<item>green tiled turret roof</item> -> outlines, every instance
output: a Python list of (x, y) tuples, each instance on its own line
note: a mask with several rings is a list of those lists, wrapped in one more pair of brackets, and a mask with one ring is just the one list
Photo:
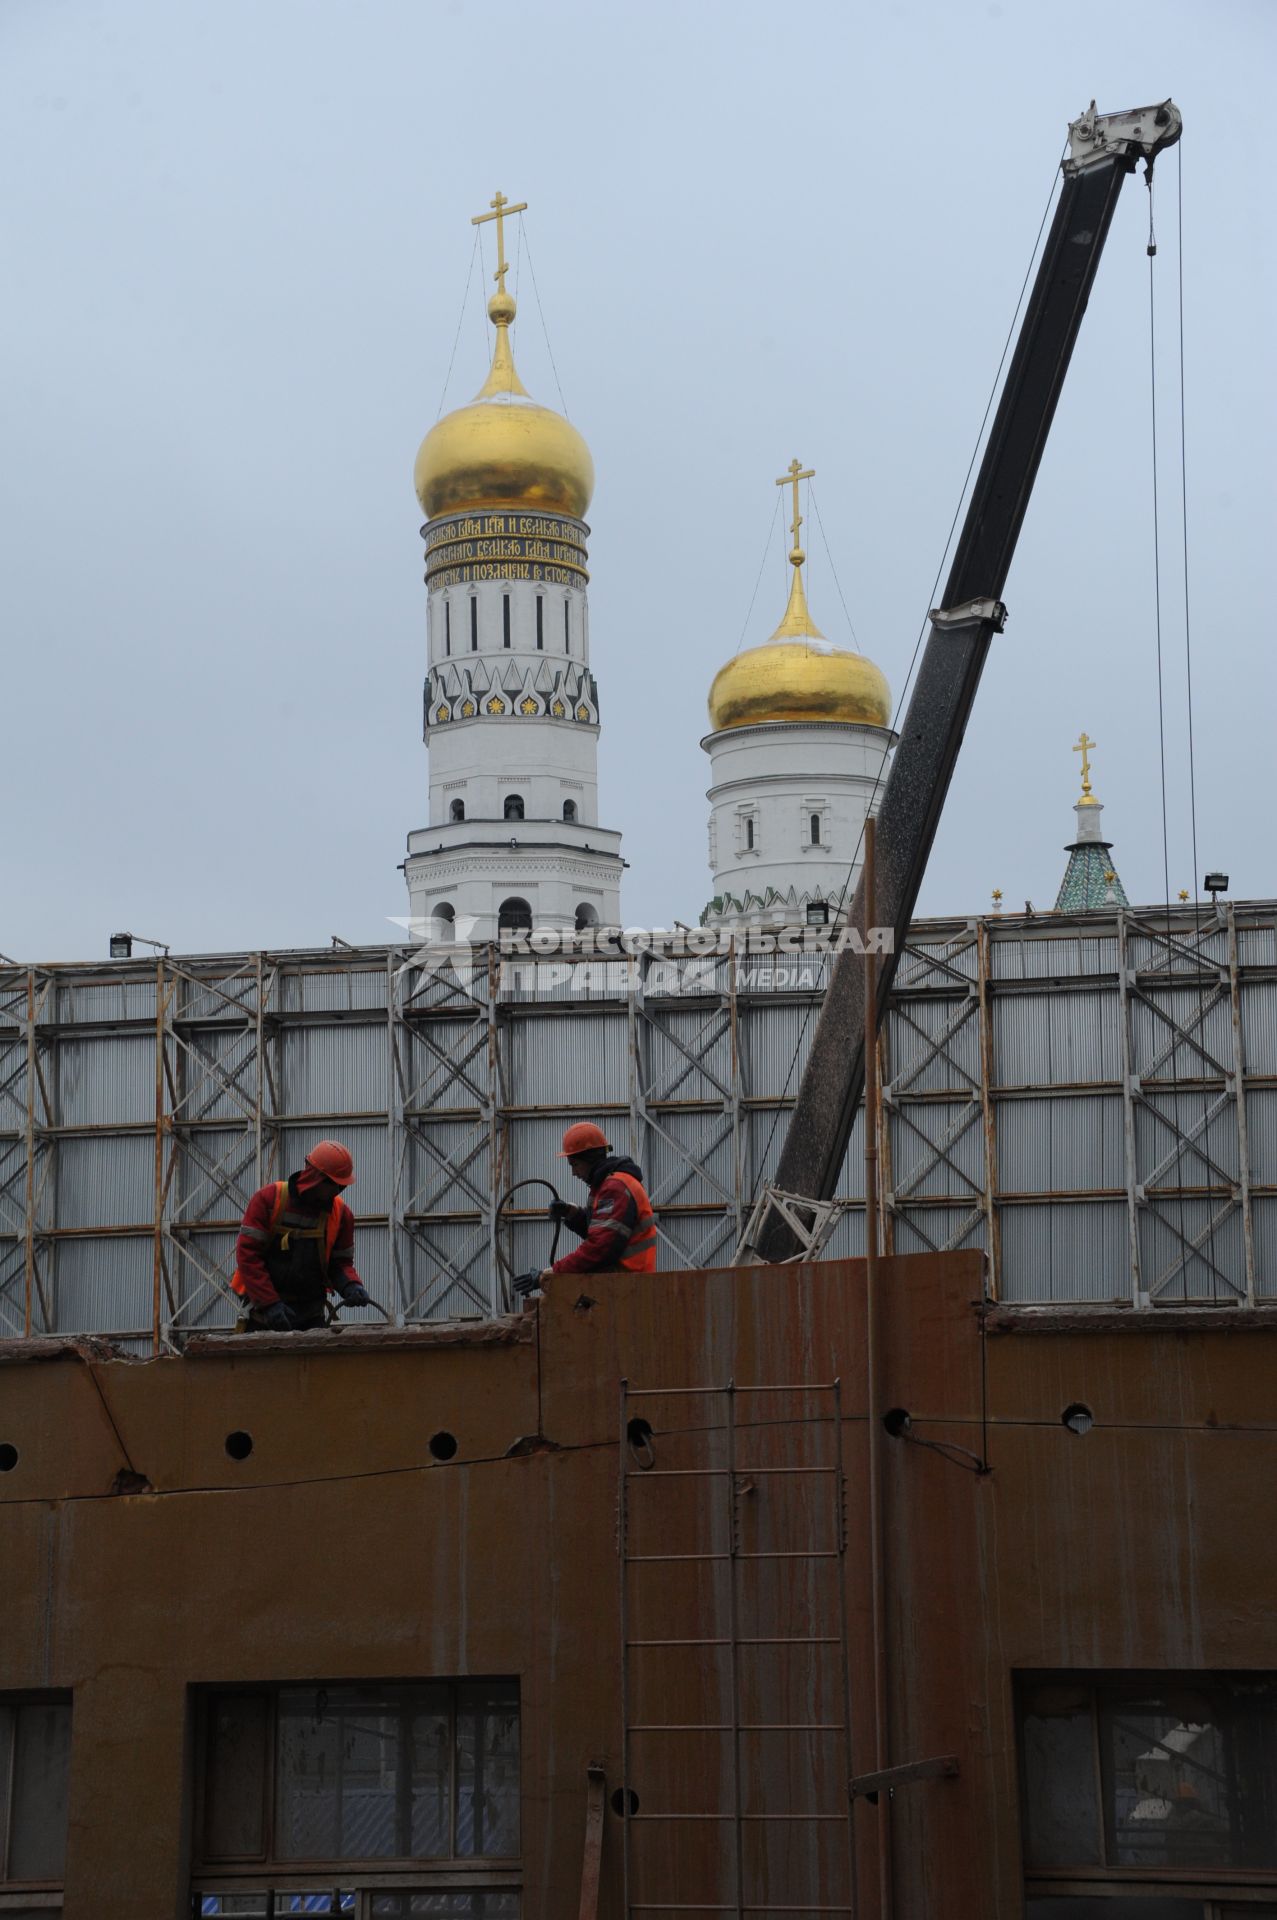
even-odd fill
[(1111, 843), (1084, 841), (1068, 847), (1069, 860), (1055, 903), (1056, 912), (1071, 913), (1098, 909), (1115, 904), (1126, 907), (1130, 904), (1120, 879), (1111, 863)]

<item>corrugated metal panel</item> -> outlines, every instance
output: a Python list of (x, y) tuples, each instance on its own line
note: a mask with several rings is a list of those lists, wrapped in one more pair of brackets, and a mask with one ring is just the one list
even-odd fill
[(155, 1146), (153, 1137), (70, 1138), (59, 1146), (58, 1226), (63, 1229), (78, 1230), (95, 1227), (147, 1226), (154, 1218), (155, 1176)]
[(1256, 1270), (1256, 1297), (1268, 1300), (1277, 1300), (1277, 1197), (1257, 1197), (1252, 1202), (1252, 1213)]
[(628, 1099), (629, 1050), (627, 1009), (623, 1005), (603, 1011), (589, 1008), (572, 1017), (524, 1015), (511, 1019), (502, 1030), (501, 1052), (505, 1075), (504, 1100), (514, 1107), (531, 1104), (579, 1109), (588, 1116), (593, 1107)]
[(1002, 1255), (1000, 1297), (1011, 1303), (1131, 1301), (1126, 1209), (1123, 1203), (1086, 1201), (1066, 1204), (1027, 1204), (1004, 1207), (999, 1217)]
[(994, 1108), (998, 1191), (1018, 1194), (1123, 1190), (1125, 1182), (1122, 1102), (1118, 1095), (1085, 1095), (1057, 1099), (1020, 1097), (1000, 1100)]
[(155, 1115), (155, 1047), (153, 1035), (120, 1035), (86, 1038), (65, 1038), (58, 1043), (57, 1097), (61, 1124), (69, 1127), (153, 1122)]
[(1250, 1174), (1253, 1184), (1277, 1187), (1277, 1089), (1253, 1089), (1246, 1097)]
[(152, 1323), (154, 1256), (151, 1236), (119, 1238), (103, 1237), (63, 1241), (58, 1245), (55, 1270), (54, 1305), (57, 1329), (62, 1332), (145, 1332)]
[(280, 1078), (279, 1095), (282, 1111), (303, 1114), (354, 1114), (387, 1113), (389, 1093), (387, 1029), (379, 1025), (373, 1029), (358, 1024), (347, 1027), (305, 1026), (284, 1032), (279, 1041)]
[[(981, 1075), (978, 1004), (973, 995), (965, 1000), (947, 995), (930, 1000), (911, 998), (903, 1009), (894, 1010), (889, 1017), (887, 1078), (894, 1092), (966, 1091), (979, 1084)], [(939, 1046), (946, 1032), (950, 1036)]]
[(1151, 1193), (1166, 1187), (1177, 1189), (1218, 1185), (1218, 1177), (1211, 1165), (1223, 1172), (1231, 1184), (1239, 1178), (1239, 1147), (1235, 1115), (1230, 1102), (1207, 1121), (1207, 1115), (1219, 1106), (1220, 1093), (1194, 1089), (1177, 1092), (1146, 1092), (1134, 1111), (1137, 1166)]
[[(556, 1154), (567, 1117), (599, 1116), (619, 1150), (633, 1152), (668, 1209), (662, 1264), (723, 1259), (760, 1180), (774, 1173), (818, 1017), (818, 998), (793, 986), (823, 976), (826, 961), (762, 954), (600, 964), (588, 978), (548, 965), (507, 982), (497, 1007), (497, 1084), (489, 1056), (486, 959), (464, 994), (453, 974), (404, 970), (405, 950), (262, 956), (269, 1015), (259, 1118), (255, 956), (208, 956), (164, 965), (179, 1044), (166, 1043), (176, 1105), (165, 1144), (174, 1285), (190, 1319), (216, 1310), (208, 1280), (233, 1262), (233, 1224), (257, 1180), (290, 1170), (323, 1134), (344, 1136), (358, 1159), (362, 1260), (389, 1281), (395, 1265), (386, 1228), (396, 1164), (400, 1209), (431, 1216), (396, 1235), (406, 1290), (432, 1314), (496, 1299), (485, 1235), (492, 1186), (535, 1174), (570, 1185)], [(1000, 1202), (1005, 1298), (1128, 1298), (1116, 922), (1097, 916), (987, 923), (999, 1192), (1042, 1196), (1041, 1203)], [(154, 1206), (154, 965), (38, 971), (35, 988), (52, 987), (36, 1037), (53, 1111), (37, 1113), (36, 1156), (47, 1172), (39, 1227), (80, 1236), (41, 1249), (63, 1323), (117, 1330), (150, 1323), (151, 1233), (120, 1239), (110, 1229), (149, 1227)], [(1239, 1175), (1230, 1011), (1217, 971), (1227, 964), (1226, 926), (1212, 922), (1196, 955), (1191, 915), (1173, 914), (1173, 970), (1159, 928), (1128, 918), (1128, 957), (1141, 971), (1130, 1020), (1137, 1073), (1135, 1183), (1148, 1191), (1141, 1215), (1147, 1285), (1166, 1272), (1171, 1295), (1210, 1298), (1209, 1245), (1177, 1273), (1174, 1228), (1182, 1218), (1200, 1232), (1231, 1200)], [(887, 1080), (898, 1092), (889, 1138), (897, 1246), (983, 1242), (983, 1126), (970, 1095), (982, 1069), (977, 1006), (963, 1019), (962, 982), (975, 980), (978, 951), (971, 922), (913, 928), (886, 1037)], [(0, 1325), (21, 1307), (25, 1181), (27, 973), (0, 970)], [(1242, 971), (1242, 1021), (1249, 1072), (1277, 1073), (1277, 982)], [(1247, 1093), (1253, 1187), (1277, 1185), (1277, 1092), (1252, 1086)], [(1242, 965), (1274, 965), (1274, 911), (1264, 906), (1238, 909)], [(1254, 1195), (1259, 1289), (1274, 1298), (1272, 1198)], [(1214, 1257), (1231, 1282), (1246, 1273), (1237, 1209), (1213, 1231)], [(408, 1134), (390, 1140), (392, 1036), (402, 1068)], [(845, 1194), (863, 1191), (859, 1122), (841, 1179)], [(1189, 1031), (1213, 996), (1200, 1047), (1174, 1037), (1159, 1009)], [(549, 1238), (541, 1222), (513, 1229), (534, 1264)], [(488, 1113), (495, 1101), (503, 1158), (490, 1165)], [(834, 1248), (857, 1245), (858, 1215), (841, 1225)], [(392, 1033), (385, 1017), (388, 989), (407, 1016)], [(1164, 1196), (1176, 1184), (1216, 1190), (1181, 1202)], [(1218, 1106), (1194, 1145), (1177, 1145), (1173, 1125), (1189, 1134)], [(1183, 976), (1204, 961), (1215, 976), (1203, 986)], [(1207, 1078), (1206, 1088), (1162, 1086), (1175, 1076)], [(997, 1089), (1020, 1087), (1034, 1097), (998, 1099)], [(727, 1017), (735, 995), (737, 1058)], [(645, 1100), (650, 1121), (630, 1127)]]
[(962, 1199), (982, 1193), (984, 1180), (984, 1149), (982, 1109), (977, 1099), (971, 1098), (961, 1102), (929, 1102), (890, 1111), (892, 1185), (897, 1201), (950, 1195)]
[(1277, 1075), (1277, 981), (1260, 979), (1248, 981), (1240, 997), (1241, 1022), (1244, 1045), (1244, 1059), (1247, 1072), (1257, 1074)]
[(1221, 1204), (1194, 1199), (1175, 1199), (1141, 1208), (1138, 1218), (1143, 1287), (1159, 1302), (1210, 1301), (1236, 1302), (1244, 1297), (1244, 1271), (1241, 1208), (1234, 1204), (1220, 1220)]
[(1020, 1087), (1087, 1084), (1121, 1077), (1120, 1006), (1115, 988), (1063, 992), (1017, 992), (994, 998), (991, 1011), (995, 1085)]

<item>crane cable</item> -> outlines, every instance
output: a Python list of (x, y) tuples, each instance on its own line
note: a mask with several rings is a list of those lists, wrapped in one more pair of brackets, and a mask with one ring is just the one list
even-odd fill
[[(1182, 146), (1177, 149), (1177, 287), (1179, 434), (1180, 438), (1180, 496), (1191, 851), (1193, 874), (1193, 956), (1197, 987), (1197, 1040), (1188, 1042), (1205, 1067), (1213, 1062), (1206, 1045), (1206, 1015), (1197, 826), (1188, 535), (1183, 262)], [(1153, 219), (1152, 165), (1147, 168), (1150, 214), (1148, 247), (1151, 442), (1152, 446), (1155, 597), (1159, 741), (1168, 980), (1173, 977), (1174, 951), (1169, 863), (1169, 839), (1166, 777), (1160, 563), (1156, 359), (1156, 317), (1154, 261), (1157, 251)], [(1203, 1257), (1188, 1235), (1185, 1218), (1184, 1153), (1192, 1145), (1181, 1126), (1180, 1037), (1174, 1028), (1171, 1049), (1172, 1130), (1176, 1140), (1174, 1160), (1183, 1294), (1189, 1298), (1191, 1256)], [(1206, 1263), (1214, 1294), (1218, 1271), (1215, 1254), (1215, 1221), (1210, 1189), (1211, 1176), (1209, 1090), (1203, 1084), (1200, 1158), (1206, 1190)], [(1245, 1094), (1239, 1086), (1236, 1097), (1241, 1101)]]
[[(895, 705), (890, 730), (895, 735), (914, 676), (936, 598), (975, 468), (984, 444), (987, 427), (1001, 384), (1003, 371), (1016, 334), (1016, 328), (1055, 199), (1066, 145), (1053, 171), (1050, 188), (1011, 319), (928, 600), (927, 607), (916, 638), (902, 690)], [(805, 1011), (763, 1151), (756, 1164), (748, 1205), (752, 1209), (763, 1181), (775, 1135), (815, 1006), (814, 1000)], [(834, 911), (834, 925), (844, 908), (847, 892), (855, 875), (863, 844), (863, 822)], [(889, 748), (884, 750), (865, 813), (873, 812), (884, 782)]]
[[(1182, 140), (1176, 147), (1177, 175), (1177, 266), (1178, 374), (1180, 421), (1180, 439), (1182, 563), (1189, 776), (1191, 851), (1193, 872), (1194, 940), (1199, 959), (1198, 975), (1199, 1025), (1204, 1043), (1205, 1008), (1201, 965), (1201, 913), (1195, 773), (1194, 709), (1192, 667), (1187, 482), (1184, 310)], [(1208, 1201), (1208, 1226), (1209, 1262), (1213, 1271), (1215, 1266), (1214, 1218)], [(1207, 1093), (1203, 1089), (1203, 1133), (1208, 1135)], [(1239, 1103), (1245, 1100), (1244, 1088), (1238, 1083), (1235, 1096)]]

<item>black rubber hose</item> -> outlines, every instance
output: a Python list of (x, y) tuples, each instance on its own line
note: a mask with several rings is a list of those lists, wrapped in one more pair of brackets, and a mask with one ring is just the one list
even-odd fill
[[(496, 1206), (495, 1222), (499, 1226), (502, 1212), (515, 1194), (523, 1188), (533, 1185), (548, 1188), (556, 1203), (562, 1198), (550, 1180), (533, 1177), (517, 1182), (503, 1193)], [(509, 1279), (514, 1279), (514, 1269), (503, 1253), (498, 1231), (495, 1239), (494, 1252), (498, 1264)], [(556, 1220), (549, 1258), (544, 1264), (551, 1267), (554, 1263), (563, 1225), (561, 1220)]]

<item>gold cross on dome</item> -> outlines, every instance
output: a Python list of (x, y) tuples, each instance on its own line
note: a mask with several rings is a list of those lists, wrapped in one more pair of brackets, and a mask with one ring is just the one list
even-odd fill
[(509, 267), (504, 252), (504, 218), (518, 214), (527, 209), (527, 203), (512, 204), (498, 190), (490, 204), (492, 211), (472, 217), (472, 224), (478, 226), (495, 219), (498, 263), (494, 275), (499, 293), (505, 293), (505, 277)]
[(1091, 798), (1089, 751), (1098, 745), (1084, 730), (1071, 750), (1082, 753), (1081, 771), (1082, 775), (1082, 788), (1084, 797)]
[(794, 552), (800, 551), (799, 531), (803, 522), (799, 509), (799, 482), (814, 477), (814, 470), (802, 470), (800, 461), (795, 457), (791, 462), (786, 474), (775, 481), (778, 486), (792, 485), (793, 519), (791, 523), (791, 530)]

